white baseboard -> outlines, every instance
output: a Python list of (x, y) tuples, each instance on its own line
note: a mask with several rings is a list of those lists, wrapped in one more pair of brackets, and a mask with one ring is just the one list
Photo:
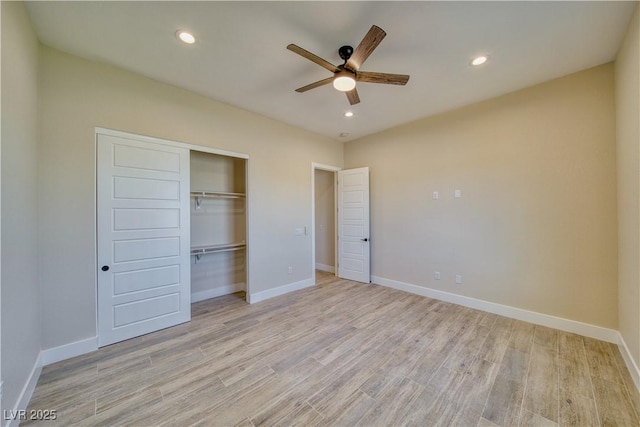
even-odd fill
[(622, 335), (623, 334), (618, 333), (618, 337), (619, 339), (617, 343), (620, 351), (622, 355), (628, 370), (636, 386), (640, 392), (640, 370), (630, 352)]
[[(11, 411), (3, 410), (2, 417), (6, 427), (17, 427), (21, 421), (17, 415), (26, 410), (34, 392), (42, 370), (42, 352), (40, 352), (35, 362), (27, 381), (20, 394), (15, 407)], [(11, 419), (11, 414), (15, 414), (15, 418)]]
[(245, 283), (237, 283), (235, 284), (222, 286), (213, 289), (196, 292), (191, 294), (191, 301), (192, 303), (201, 301), (245, 290), (246, 286)]
[(519, 320), (564, 331), (569, 332), (615, 344), (619, 344), (619, 333), (615, 330), (558, 317), (477, 299), (393, 280), (372, 275), (372, 283), (455, 304), (488, 312)]
[(45, 366), (64, 360), (95, 351), (98, 349), (98, 338), (97, 336), (64, 345), (44, 350), (41, 352), (42, 366)]
[(312, 278), (303, 280), (263, 291), (251, 294), (249, 294), (248, 302), (251, 304), (255, 303), (278, 296), (286, 294), (294, 291), (303, 289), (308, 287), (315, 286)]
[(335, 274), (335, 267), (323, 264), (317, 263), (315, 265), (315, 269)]

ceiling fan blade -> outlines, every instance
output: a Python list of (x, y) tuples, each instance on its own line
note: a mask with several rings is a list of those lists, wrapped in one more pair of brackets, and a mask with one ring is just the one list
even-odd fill
[(360, 99), (356, 88), (355, 88), (350, 91), (345, 92), (348, 99), (350, 103), (350, 105), (354, 105), (359, 103)]
[(345, 67), (353, 71), (357, 71), (383, 39), (386, 35), (385, 31), (375, 25), (374, 24), (356, 48), (351, 56), (346, 63)]
[(399, 85), (405, 85), (408, 81), (410, 77), (409, 75), (393, 74), (386, 73), (368, 72), (363, 71), (357, 73), (356, 78), (357, 81), (372, 83), (377, 83)]
[(329, 62), (310, 52), (294, 44), (288, 44), (287, 49), (317, 64), (330, 71), (335, 73), (340, 70), (335, 66)]
[(333, 75), (332, 77), (327, 78), (307, 85), (299, 88), (294, 91), (301, 93), (302, 93), (315, 88), (331, 83), (334, 79)]

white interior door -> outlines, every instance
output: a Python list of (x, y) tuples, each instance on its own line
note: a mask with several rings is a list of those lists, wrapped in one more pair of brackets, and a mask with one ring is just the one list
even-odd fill
[(369, 167), (338, 171), (338, 246), (339, 250), (338, 271), (338, 277), (366, 283), (370, 283), (369, 198)]
[(98, 314), (99, 346), (103, 346), (185, 322), (190, 320), (190, 217), (189, 200), (190, 166), (188, 149), (116, 136), (97, 134), (97, 204)]

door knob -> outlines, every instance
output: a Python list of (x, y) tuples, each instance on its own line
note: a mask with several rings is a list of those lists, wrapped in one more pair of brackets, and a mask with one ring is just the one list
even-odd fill
[(101, 270), (105, 272), (109, 270), (109, 266), (105, 265), (101, 267)]
[(367, 242), (368, 240), (368, 238), (365, 238), (361, 239), (362, 241)]

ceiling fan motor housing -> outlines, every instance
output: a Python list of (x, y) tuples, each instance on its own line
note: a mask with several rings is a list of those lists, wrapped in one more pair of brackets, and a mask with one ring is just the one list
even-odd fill
[(345, 64), (349, 59), (353, 53), (353, 49), (354, 50), (352, 46), (345, 45), (345, 46), (340, 47), (338, 51), (340, 58), (344, 60)]

